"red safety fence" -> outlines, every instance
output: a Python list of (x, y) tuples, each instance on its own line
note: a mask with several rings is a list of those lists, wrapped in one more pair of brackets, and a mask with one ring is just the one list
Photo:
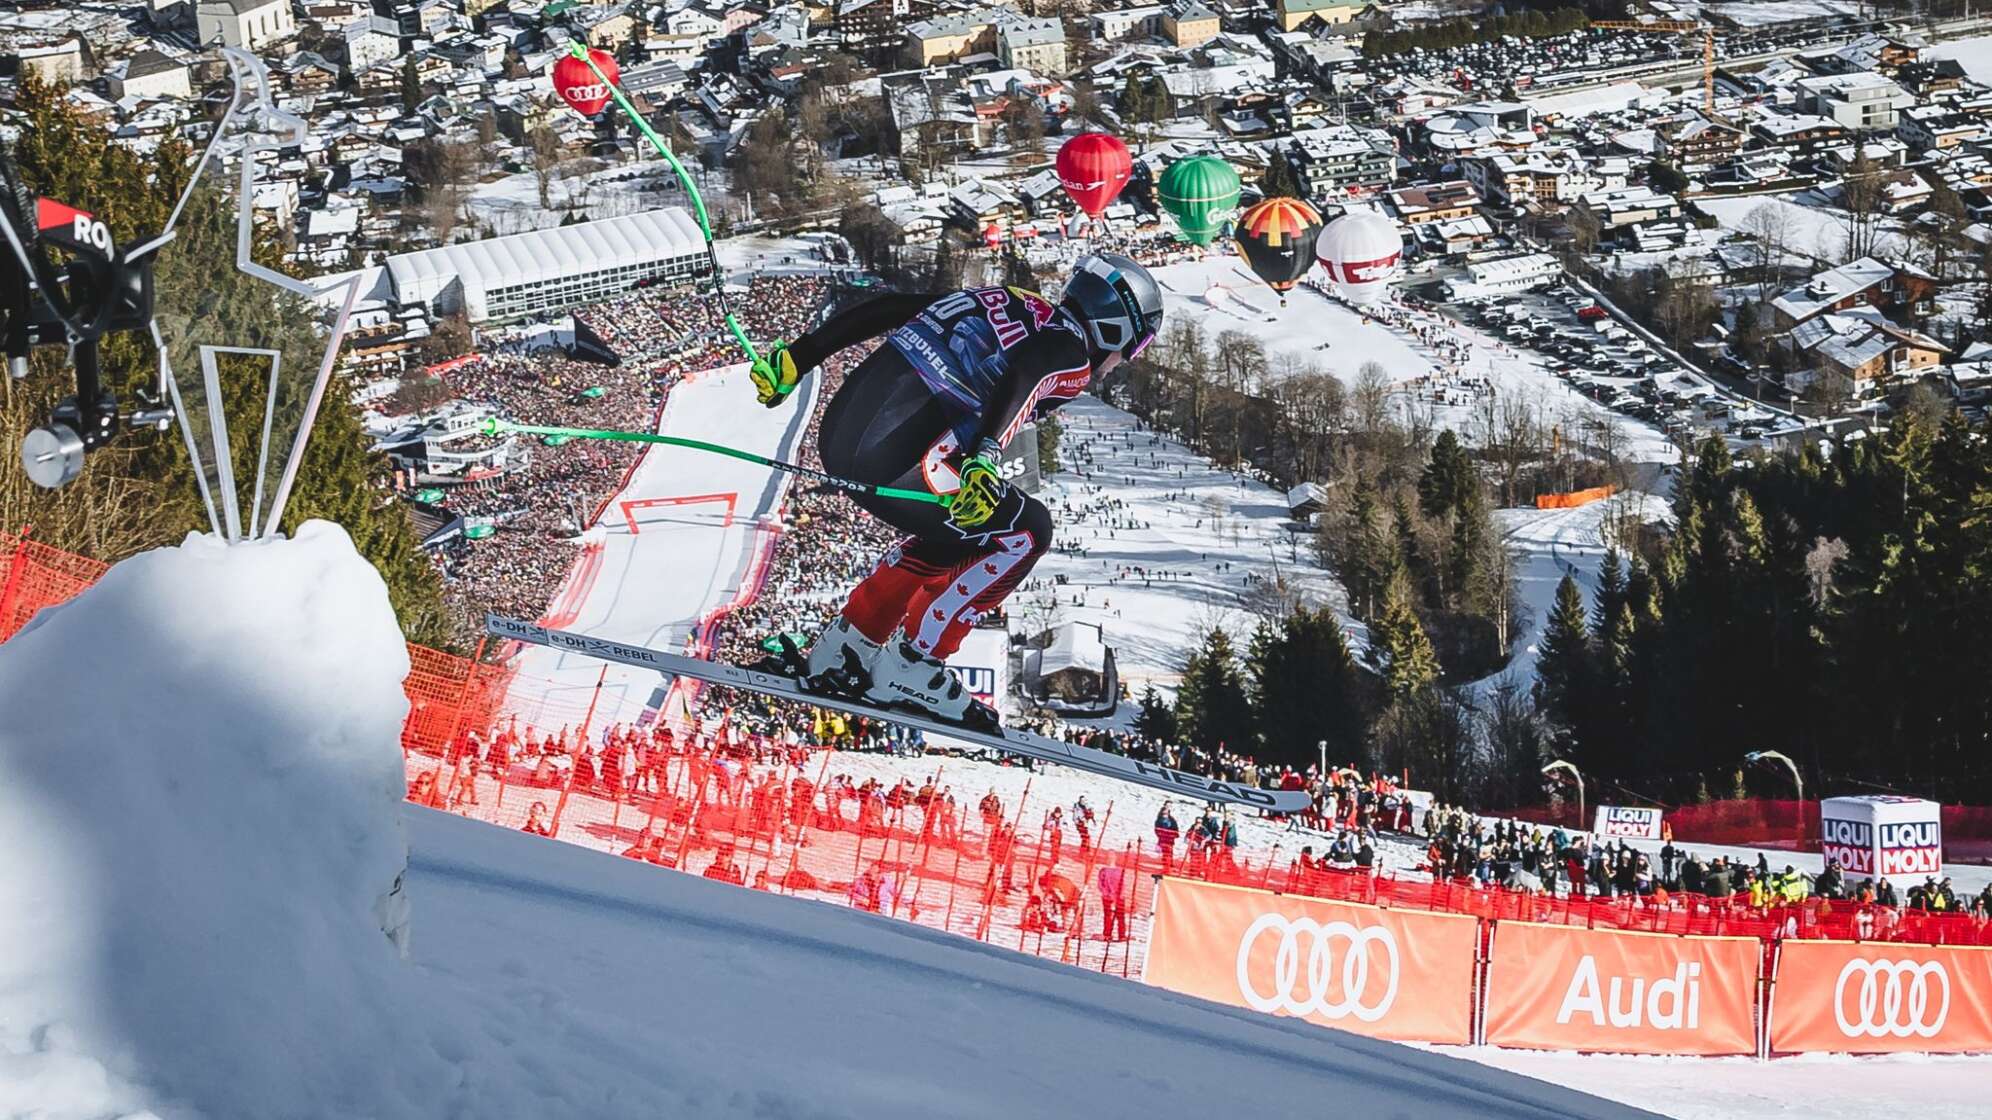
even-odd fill
[[(1817, 800), (1767, 799), (1732, 799), (1664, 808), (1664, 821), (1676, 843), (1686, 846), (1717, 845), (1817, 851), (1820, 838), (1820, 804)], [(1979, 862), (1992, 859), (1992, 806), (1941, 805), (1941, 826), (1946, 859)], [(1529, 806), (1486, 814), (1537, 824), (1587, 830), (1591, 822), (1579, 822), (1575, 803), (1566, 801), (1554, 806)]]
[[(1186, 839), (1164, 850), (1144, 828), (1141, 841), (1099, 842), (1114, 817), (1111, 804), (1091, 836), (1043, 831), (1046, 799), (1028, 786), (987, 818), (972, 805), (986, 789), (987, 765), (934, 756), (919, 763), (924, 782), (867, 792), (859, 782), (867, 768), (891, 782), (900, 780), (859, 753), (735, 742), (721, 727), (701, 736), (673, 714), (674, 749), (662, 749), (647, 728), (629, 751), (575, 752), (567, 744), (603, 741), (585, 691), (519, 678), (508, 669), (411, 645), (404, 739), (411, 801), (660, 865), (771, 891), (841, 902), (1083, 966), (1132, 976), (1142, 970), (1161, 875), (1266, 890), (1367, 909), (1469, 916), (1485, 930), (1516, 921), (1575, 929), (1754, 938), (1786, 947), (1830, 939), (1872, 943), (1905, 959), (1922, 944), (1992, 946), (1992, 930), (1982, 918), (1813, 901), (1759, 911), (1732, 897), (1558, 898), (1385, 874), (1301, 868), (1278, 849), (1252, 857)], [(71, 598), (100, 576), (105, 566), (38, 545), (24, 536), (0, 538), (0, 637), (10, 636), (39, 609)], [(951, 801), (937, 792), (953, 783), (961, 794)]]
[(41, 609), (67, 601), (96, 581), (109, 565), (44, 546), (32, 540), (27, 530), (16, 536), (0, 535), (0, 642), (9, 639)]

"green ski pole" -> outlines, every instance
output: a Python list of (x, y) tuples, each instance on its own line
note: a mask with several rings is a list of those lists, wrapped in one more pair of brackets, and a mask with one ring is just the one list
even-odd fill
[(693, 204), (696, 220), (703, 234), (716, 292), (727, 328), (752, 361), (758, 362), (761, 357), (734, 314), (725, 294), (723, 276), (717, 259), (709, 216), (701, 195), (686, 169), (646, 120), (639, 114), (616, 83), (610, 80), (592, 58), (585, 43), (577, 38), (570, 46), (570, 52), (585, 63), (610, 93), (616, 103), (668, 163)]
[(806, 478), (845, 492), (933, 504), (948, 507), (951, 503), (951, 497), (925, 491), (868, 484), (842, 478), (816, 469), (705, 441), (659, 434), (519, 424), (495, 418), (485, 420), (481, 430), (490, 436), (507, 432), (664, 445), (687, 448), (735, 458)]

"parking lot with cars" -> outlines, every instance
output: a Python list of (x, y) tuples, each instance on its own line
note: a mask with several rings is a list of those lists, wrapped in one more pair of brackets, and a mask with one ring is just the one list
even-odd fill
[(1479, 296), (1448, 305), (1447, 312), (1518, 349), (1530, 350), (1544, 358), (1550, 371), (1583, 395), (1624, 416), (1655, 425), (1677, 444), (1690, 444), (1707, 431), (1720, 432), (1741, 448), (1798, 431), (1798, 422), (1725, 392), (1697, 373), (1668, 358), (1613, 317), (1592, 298), (1561, 282), (1541, 291)]

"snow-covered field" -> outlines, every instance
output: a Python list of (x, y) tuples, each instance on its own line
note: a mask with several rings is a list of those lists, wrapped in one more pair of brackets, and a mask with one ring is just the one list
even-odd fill
[[(1749, 215), (1762, 206), (1770, 206), (1780, 213), (1786, 228), (1784, 239), (1789, 253), (1831, 262), (1843, 259), (1848, 230), (1848, 215), (1811, 190), (1795, 192), (1722, 198), (1697, 198), (1696, 204), (1714, 216), (1724, 229), (1749, 231)], [(1883, 218), (1881, 232), (1876, 235), (1876, 248), (1885, 253), (1901, 245), (1900, 223)]]
[[(1289, 291), (1286, 308), (1280, 308), (1278, 297), (1250, 272), (1240, 257), (1223, 252), (1199, 261), (1168, 265), (1153, 271), (1163, 289), (1168, 317), (1199, 320), (1213, 340), (1220, 331), (1237, 330), (1259, 339), (1271, 354), (1289, 353), (1305, 357), (1352, 383), (1365, 362), (1380, 362), (1393, 382), (1429, 375), (1433, 364), (1403, 339), (1369, 317), (1306, 286)], [(1205, 298), (1216, 287), (1214, 303)]]
[(1671, 462), (1676, 456), (1673, 447), (1657, 427), (1616, 414), (1553, 375), (1543, 355), (1516, 347), (1438, 311), (1414, 309), (1398, 299), (1360, 310), (1333, 298), (1309, 282), (1288, 292), (1286, 307), (1234, 257), (1226, 255), (1156, 269), (1170, 317), (1198, 320), (1212, 338), (1224, 330), (1242, 331), (1262, 341), (1271, 355), (1305, 360), (1353, 386), (1365, 364), (1377, 363), (1397, 390), (1395, 404), (1402, 411), (1436, 427), (1451, 428), (1470, 444), (1486, 425), (1483, 414), (1490, 396), (1529, 403), (1553, 418), (1614, 423), (1625, 437), (1621, 455), (1632, 462)]
[[(1057, 525), (1053, 552), (1041, 559), (1029, 588), (1013, 596), (1012, 618), (1033, 627), (1071, 620), (1097, 623), (1114, 649), (1122, 677), (1137, 694), (1148, 680), (1167, 686), (1177, 678), (1183, 651), (1197, 628), (1222, 623), (1241, 644), (1253, 626), (1251, 609), (1279, 580), (1308, 603), (1346, 608), (1341, 588), (1318, 563), (1309, 531), (1293, 529), (1283, 495), (1264, 483), (1217, 468), (1178, 442), (1143, 429), (1135, 417), (1085, 395), (1060, 411), (1062, 473), (1048, 476), (1041, 494)], [(1344, 617), (1359, 650), (1365, 645), (1363, 627)]]
[[(591, 221), (628, 215), (663, 206), (687, 206), (686, 196), (668, 165), (659, 159), (632, 166), (619, 166), (587, 170), (584, 164), (567, 164), (552, 171), (547, 184), (548, 206), (541, 207), (538, 174), (529, 171), (506, 175), (475, 187), (466, 202), (470, 216), (501, 236), (557, 226), (571, 214)], [(693, 173), (708, 207), (715, 212), (727, 201), (727, 173), (700, 170)]]
[(1924, 57), (1935, 60), (1954, 59), (1959, 63), (1969, 77), (1981, 83), (1992, 82), (1992, 36), (1983, 36), (1934, 44), (1925, 50)]
[(1853, 1057), (1842, 1055), (1801, 1055), (1763, 1063), (1749, 1058), (1672, 1058), (1566, 1053), (1475, 1047), (1438, 1049), (1498, 1068), (1549, 1080), (1684, 1120), (1736, 1120), (1786, 1116), (1808, 1120), (1861, 1120), (1914, 1113), (1918, 1120), (1976, 1120), (1987, 1115), (1983, 1088), (1992, 1072), (1986, 1058), (1924, 1055)]
[[(677, 649), (702, 615), (734, 597), (750, 565), (763, 519), (775, 511), (786, 476), (755, 464), (682, 448), (651, 445), (627, 486), (611, 502), (591, 536), (604, 546), (599, 570), (583, 578), (586, 589), (569, 629), (641, 645)], [(680, 383), (671, 390), (659, 428), (661, 433), (713, 441), (781, 459), (793, 458), (817, 389), (807, 381), (793, 406), (781, 410), (741, 407), (752, 399), (744, 365), (721, 368)], [(632, 721), (659, 698), (656, 673), (605, 663), (536, 645), (523, 652), (511, 698), (514, 709), (542, 728), (570, 721), (589, 706), (599, 680), (602, 684), (596, 707), (596, 727)], [(622, 511), (622, 502), (719, 494), (732, 500), (638, 509), (634, 536)], [(534, 720), (543, 711), (562, 714)]]
[(1717, 15), (1744, 28), (1764, 27), (1806, 20), (1858, 15), (1862, 9), (1857, 0), (1737, 0), (1737, 2), (1701, 4), (1701, 9), (1711, 15)]

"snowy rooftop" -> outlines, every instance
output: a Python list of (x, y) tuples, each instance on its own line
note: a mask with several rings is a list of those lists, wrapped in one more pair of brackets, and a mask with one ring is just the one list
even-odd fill
[(1807, 319), (1843, 300), (1886, 282), (1893, 274), (1894, 268), (1870, 256), (1814, 275), (1805, 285), (1790, 290), (1773, 299), (1773, 306), (1796, 321)]
[(1103, 673), (1105, 669), (1106, 646), (1101, 627), (1094, 624), (1075, 622), (1065, 622), (1053, 628), (1050, 642), (1042, 652), (1039, 668), (1041, 677), (1067, 670), (1078, 670), (1096, 674)]
[(405, 302), (427, 302), (460, 278), (467, 297), (498, 287), (532, 283), (580, 273), (652, 263), (663, 257), (704, 255), (704, 239), (689, 213), (675, 206), (651, 211), (392, 256), (387, 263), (400, 299)]

